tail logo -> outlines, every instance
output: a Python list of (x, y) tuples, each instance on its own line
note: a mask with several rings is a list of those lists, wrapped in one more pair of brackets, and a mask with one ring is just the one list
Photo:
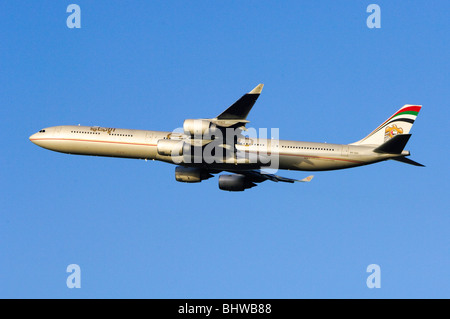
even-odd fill
[(393, 137), (398, 134), (402, 134), (403, 133), (403, 129), (400, 127), (396, 127), (398, 126), (394, 124), (394, 125), (387, 127), (386, 126), (384, 140), (385, 142)]

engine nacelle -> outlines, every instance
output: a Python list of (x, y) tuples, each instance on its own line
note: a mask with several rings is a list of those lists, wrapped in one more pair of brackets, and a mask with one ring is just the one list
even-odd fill
[(252, 182), (247, 180), (247, 178), (243, 175), (237, 174), (233, 174), (235, 175), (223, 175), (219, 176), (219, 187), (221, 190), (232, 191), (243, 191), (248, 188), (250, 188), (255, 186), (257, 185)]
[(157, 141), (157, 152), (159, 155), (166, 156), (178, 156), (183, 154), (183, 150), (184, 142), (180, 140), (161, 139)]
[(183, 124), (183, 129), (186, 135), (194, 136), (213, 135), (216, 133), (217, 128), (215, 124), (208, 120), (202, 119), (186, 119)]
[(189, 167), (177, 166), (175, 169), (175, 177), (176, 181), (180, 182), (193, 183), (200, 182), (211, 177), (213, 177), (213, 175), (204, 170), (200, 168), (194, 167)]

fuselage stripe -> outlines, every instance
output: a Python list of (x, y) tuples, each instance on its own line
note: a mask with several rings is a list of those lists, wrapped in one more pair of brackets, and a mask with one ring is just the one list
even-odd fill
[[(341, 161), (354, 163), (361, 164), (366, 162), (361, 161), (351, 160), (342, 158), (330, 157), (319, 156), (313, 155), (295, 154), (283, 153), (279, 153), (279, 155), (286, 156), (292, 156), (308, 158), (312, 158), (323, 159)], [(267, 152), (267, 155), (271, 155), (274, 153), (270, 152)], [(256, 151), (247, 151), (253, 153), (259, 153)]]
[(156, 144), (136, 143), (124, 142), (118, 141), (114, 141), (94, 140), (80, 139), (60, 138), (39, 138), (35, 139), (31, 139), (31, 141), (44, 140), (63, 141), (70, 141), (89, 142), (104, 143), (117, 144), (132, 145), (149, 146), (153, 146), (153, 147), (157, 146)]
[[(135, 143), (115, 141), (93, 140), (81, 139), (59, 138), (38, 138), (30, 140), (32, 141), (44, 140), (57, 141), (65, 141), (88, 142), (105, 143), (114, 144), (133, 145), (142, 146), (150, 146), (154, 147), (158, 146), (155, 144)], [(279, 155), (286, 156), (292, 156), (308, 158), (314, 158), (332, 160), (361, 164), (365, 162), (340, 158), (330, 157), (317, 156), (313, 155), (293, 154), (283, 153), (279, 153)], [(250, 152), (257, 153), (257, 151), (247, 151)], [(270, 151), (268, 154), (271, 155)]]

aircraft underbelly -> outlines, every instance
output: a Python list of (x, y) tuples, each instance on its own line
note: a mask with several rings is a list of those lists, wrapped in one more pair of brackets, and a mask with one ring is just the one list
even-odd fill
[(346, 168), (364, 165), (362, 161), (353, 160), (348, 158), (327, 156), (300, 155), (298, 156), (280, 156), (280, 169), (300, 170), (307, 171), (333, 170)]
[(56, 140), (52, 141), (47, 141), (42, 146), (49, 149), (60, 152), (74, 154), (100, 156), (125, 157), (126, 158), (154, 158), (154, 154), (156, 151), (156, 147), (150, 145), (142, 144), (137, 145), (129, 143), (123, 143), (119, 141), (115, 142), (105, 142), (87, 141)]

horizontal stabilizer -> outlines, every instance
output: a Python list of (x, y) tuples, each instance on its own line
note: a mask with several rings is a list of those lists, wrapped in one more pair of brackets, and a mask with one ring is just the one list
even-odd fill
[(399, 157), (397, 158), (393, 158), (393, 160), (394, 160), (408, 164), (416, 166), (425, 167), (425, 165), (421, 164), (410, 159), (405, 157)]
[(384, 143), (378, 147), (374, 149), (374, 152), (381, 153), (397, 154), (401, 154), (411, 136), (411, 134), (398, 134)]

